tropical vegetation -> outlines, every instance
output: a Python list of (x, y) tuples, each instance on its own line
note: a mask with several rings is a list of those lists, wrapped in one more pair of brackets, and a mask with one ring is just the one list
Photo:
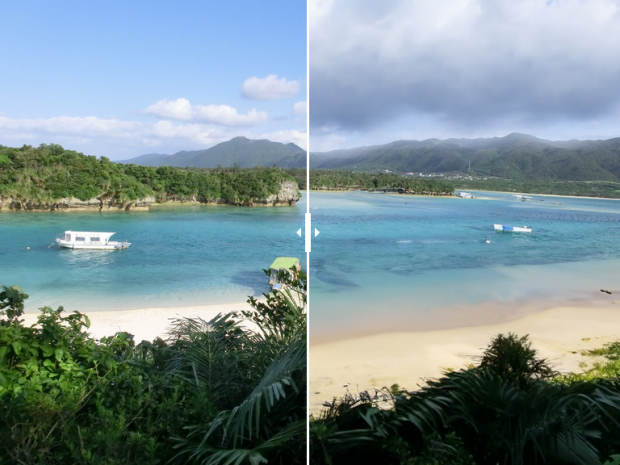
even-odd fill
[(598, 197), (605, 198), (620, 198), (620, 182), (604, 181), (568, 181), (546, 180), (520, 180), (496, 178), (478, 179), (468, 179), (462, 178), (448, 181), (455, 189), (468, 190), (513, 192), (521, 193), (572, 196)]
[(252, 205), (280, 192), (284, 181), (295, 182), (293, 178), (281, 169), (264, 167), (246, 168), (183, 169), (165, 166), (157, 167), (140, 166), (132, 164), (126, 165), (112, 162), (106, 157), (87, 156), (75, 151), (67, 150), (56, 144), (43, 144), (36, 148), (26, 145), (20, 148), (0, 147), (0, 198), (11, 198), (18, 202), (48, 203), (71, 197), (84, 201), (95, 198), (123, 202), (152, 197), (158, 202), (175, 201), (188, 201), (237, 205)]
[[(454, 189), (451, 184), (441, 179), (430, 179), (406, 177), (391, 173), (369, 173), (356, 171), (334, 170), (310, 170), (310, 190), (356, 190), (379, 191), (396, 191), (400, 190), (404, 193), (423, 195), (453, 195)], [(306, 189), (306, 169), (286, 169), (288, 173), (295, 178), (301, 189)]]
[(588, 354), (606, 357), (606, 361), (597, 364), (585, 374), (562, 376), (555, 372), (546, 361), (537, 357), (526, 337), (497, 335), (488, 347), (477, 366), (445, 373), (441, 378), (431, 381), (420, 390), (411, 392), (396, 385), (382, 391), (364, 392), (328, 402), (319, 417), (310, 421), (310, 438), (311, 464), (372, 463), (410, 465), (441, 465), (445, 464), (476, 465), (576, 464), (574, 465), (620, 464), (620, 383), (619, 376), (620, 342)]
[(37, 324), (28, 327), (21, 318), (27, 296), (18, 286), (2, 286), (0, 297), (0, 464), (7, 464), (220, 464), (300, 464), (306, 462), (306, 278), (301, 274), (282, 292), (266, 294), (264, 300), (248, 299), (254, 310), (217, 316), (208, 322), (198, 319), (179, 319), (174, 321), (166, 338), (136, 343), (132, 335), (122, 331), (98, 341), (88, 333), (90, 322), (86, 314), (45, 307), (41, 309)]

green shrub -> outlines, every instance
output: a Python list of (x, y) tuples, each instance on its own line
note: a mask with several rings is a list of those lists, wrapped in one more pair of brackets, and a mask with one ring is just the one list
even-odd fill
[(500, 334), (494, 338), (484, 353), (479, 366), (481, 368), (490, 368), (499, 376), (508, 382), (517, 381), (521, 383), (525, 383), (532, 380), (549, 379), (559, 374), (551, 368), (544, 359), (540, 359), (536, 357), (536, 351), (532, 348), (527, 335), (520, 338), (510, 332), (507, 336)]

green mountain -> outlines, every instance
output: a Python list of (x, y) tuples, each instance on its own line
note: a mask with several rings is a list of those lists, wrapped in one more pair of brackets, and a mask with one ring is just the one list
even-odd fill
[(396, 172), (431, 173), (467, 173), (471, 162), (471, 175), (487, 176), (521, 180), (533, 180), (542, 179), (584, 181), (620, 181), (620, 139), (577, 141), (548, 141), (524, 134), (514, 133), (504, 137), (469, 139), (430, 139), (422, 141), (396, 141), (385, 145), (310, 154), (311, 168), (320, 169), (339, 169), (364, 171), (391, 170)]
[(170, 157), (170, 155), (155, 153), (148, 154), (142, 155), (127, 161), (119, 161), (119, 163), (131, 164), (131, 163), (142, 166), (161, 166), (165, 164), (165, 160)]
[(270, 166), (287, 167), (295, 167), (303, 157), (303, 166), (305, 166), (306, 151), (293, 143), (284, 144), (267, 140), (253, 140), (243, 137), (235, 137), (229, 141), (218, 144), (208, 149), (193, 151), (182, 151), (172, 155), (152, 154), (143, 155), (129, 160), (121, 161), (121, 163), (145, 166), (164, 166), (206, 168), (214, 168), (218, 166), (227, 167), (237, 166), (242, 167)]

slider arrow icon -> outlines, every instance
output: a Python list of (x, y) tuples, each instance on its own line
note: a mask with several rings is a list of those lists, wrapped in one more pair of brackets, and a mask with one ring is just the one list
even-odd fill
[(315, 237), (317, 237), (320, 233), (315, 227)]
[(301, 227), (297, 232), (297, 233), (301, 238), (302, 231)]

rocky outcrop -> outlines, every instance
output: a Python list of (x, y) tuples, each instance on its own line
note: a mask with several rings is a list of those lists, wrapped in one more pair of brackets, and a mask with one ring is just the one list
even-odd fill
[(155, 198), (149, 197), (135, 200), (123, 201), (118, 201), (117, 199), (102, 197), (85, 200), (81, 200), (73, 197), (59, 199), (54, 201), (24, 200), (8, 197), (6, 198), (0, 198), (0, 210), (23, 211), (112, 211), (147, 210), (150, 205), (155, 202)]
[(260, 201), (259, 203), (266, 205), (279, 206), (285, 205), (286, 206), (291, 206), (295, 205), (297, 201), (299, 201), (301, 197), (296, 183), (292, 181), (283, 181), (281, 184), (281, 189), (279, 193), (268, 196), (266, 199)]

